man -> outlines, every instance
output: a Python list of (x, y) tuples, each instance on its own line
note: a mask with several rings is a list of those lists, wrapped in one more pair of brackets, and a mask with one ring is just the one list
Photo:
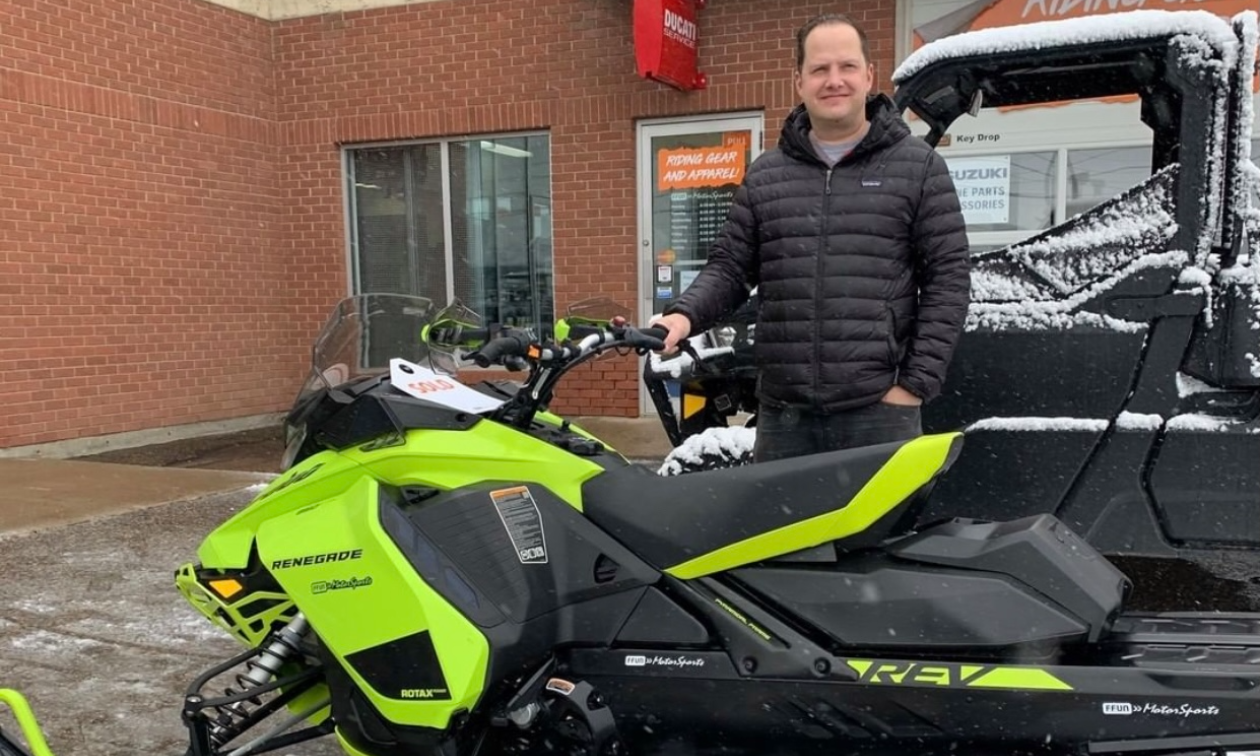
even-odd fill
[(969, 305), (969, 253), (964, 222), (952, 180), (942, 157), (910, 132), (887, 95), (871, 95), (874, 76), (866, 34), (843, 14), (825, 14), (811, 20), (797, 32), (794, 83), (801, 102), (786, 119), (778, 144), (751, 165), (698, 279), (654, 323), (667, 328), (666, 353), (691, 333), (704, 331), (746, 301), (750, 286), (757, 286), (760, 299), (755, 348), (760, 406), (754, 458), (758, 462), (831, 450), (909, 439), (921, 434), (920, 405), (938, 395)]

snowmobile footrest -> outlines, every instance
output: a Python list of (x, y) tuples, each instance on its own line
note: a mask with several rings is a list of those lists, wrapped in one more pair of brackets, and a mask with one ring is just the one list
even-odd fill
[(1199, 644), (1203, 643), (1260, 646), (1260, 614), (1161, 613), (1145, 615), (1121, 615), (1114, 623), (1108, 640), (1125, 643), (1163, 643), (1170, 642)]

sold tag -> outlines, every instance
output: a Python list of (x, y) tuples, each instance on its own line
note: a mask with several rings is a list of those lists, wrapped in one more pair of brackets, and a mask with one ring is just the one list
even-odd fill
[(396, 388), (414, 397), (445, 406), (462, 412), (479, 413), (497, 408), (502, 404), (502, 400), (481, 393), (458, 382), (455, 378), (439, 374), (429, 369), (401, 359), (395, 358), (390, 361), (391, 384)]

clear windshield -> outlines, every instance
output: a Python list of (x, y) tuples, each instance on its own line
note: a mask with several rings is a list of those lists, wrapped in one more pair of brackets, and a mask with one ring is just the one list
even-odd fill
[(298, 401), (312, 391), (335, 387), (356, 381), (364, 377), (388, 372), (391, 358), (401, 358), (420, 365), (432, 365), (430, 350), (422, 337), (422, 331), (439, 310), (430, 299), (394, 294), (364, 294), (347, 298), (338, 303), (316, 338), (311, 350), (311, 364), (306, 383), (300, 393)]

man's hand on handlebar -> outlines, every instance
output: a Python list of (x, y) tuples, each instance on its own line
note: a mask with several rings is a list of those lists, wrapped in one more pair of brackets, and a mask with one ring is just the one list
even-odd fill
[(692, 325), (690, 319), (678, 313), (653, 318), (649, 325), (666, 329), (667, 334), (664, 340), (664, 348), (661, 353), (667, 355), (675, 353), (679, 344), (690, 335)]
[(672, 332), (663, 324), (655, 325), (640, 329), (632, 327), (622, 319), (615, 319), (609, 330), (591, 334), (575, 343), (533, 345), (531, 335), (526, 332), (507, 329), (503, 334), (484, 343), (478, 350), (469, 353), (465, 356), (481, 367), (511, 362), (522, 367), (526, 357), (548, 363), (557, 362), (564, 363), (587, 354), (605, 349), (630, 347), (642, 354), (652, 351), (663, 351)]

